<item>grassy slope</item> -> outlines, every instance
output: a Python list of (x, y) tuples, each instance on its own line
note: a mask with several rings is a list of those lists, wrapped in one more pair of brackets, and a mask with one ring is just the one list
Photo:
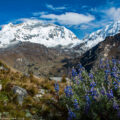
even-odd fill
[[(30, 74), (30, 76), (28, 77), (23, 75), (18, 71), (12, 68), (10, 68), (6, 65), (1, 62), (0, 61), (0, 66), (4, 66), (5, 69), (4, 70), (0, 70), (0, 84), (2, 84), (2, 89), (0, 92), (0, 112), (2, 115), (2, 119), (3, 117), (8, 118), (21, 118), (30, 119), (32, 118), (28, 117), (30, 113), (32, 116), (36, 115), (39, 117), (41, 116), (46, 119), (54, 119), (52, 118), (59, 119), (66, 119), (63, 117), (59, 117), (58, 113), (61, 112), (60, 115), (61, 116), (65, 116), (61, 114), (64, 114), (64, 108), (58, 105), (57, 100), (58, 102), (58, 98), (55, 97), (54, 85), (55, 83), (54, 81), (50, 81), (46, 78), (39, 78)], [(17, 95), (13, 94), (11, 88), (15, 85), (16, 85), (26, 89), (28, 93), (28, 95), (24, 100), (24, 102), (22, 106), (21, 106), (18, 104), (16, 99)], [(43, 89), (46, 91), (45, 94), (38, 100), (33, 97), (38, 93), (39, 89)], [(61, 95), (65, 84), (66, 83), (60, 83), (60, 87), (62, 88), (60, 92)]]

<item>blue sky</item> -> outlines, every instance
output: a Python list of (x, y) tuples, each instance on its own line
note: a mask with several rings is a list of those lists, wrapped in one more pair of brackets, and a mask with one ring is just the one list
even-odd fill
[(53, 23), (64, 26), (68, 28), (74, 32), (80, 39), (84, 37), (85, 35), (97, 30), (114, 21), (116, 21), (120, 19), (120, 1), (118, 0), (0, 0), (0, 26), (1, 26), (10, 22), (16, 23), (21, 22), (23, 22), (30, 19), (38, 19), (45, 23)]

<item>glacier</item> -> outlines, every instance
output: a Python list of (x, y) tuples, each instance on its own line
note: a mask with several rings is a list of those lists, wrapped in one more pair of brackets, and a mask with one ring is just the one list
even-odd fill
[(69, 30), (63, 26), (59, 26), (54, 24), (44, 24), (42, 23), (38, 20), (29, 20), (20, 24), (15, 24), (15, 25), (11, 23), (8, 24), (3, 26), (1, 31), (0, 32), (0, 48), (4, 48), (9, 46), (10, 45), (15, 44), (21, 42), (31, 42), (41, 44), (47, 47), (55, 47), (59, 45), (63, 46), (67, 46), (72, 47), (82, 42), (82, 41), (77, 38), (74, 34), (74, 33)]

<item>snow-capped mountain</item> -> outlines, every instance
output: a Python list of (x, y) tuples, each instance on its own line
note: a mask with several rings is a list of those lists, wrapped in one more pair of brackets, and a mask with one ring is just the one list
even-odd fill
[(81, 42), (71, 31), (66, 28), (62, 26), (58, 26), (53, 24), (44, 24), (37, 20), (28, 20), (30, 21), (22, 22), (24, 23), (14, 25), (11, 23), (8, 24), (3, 26), (2, 30), (0, 32), (0, 48), (3, 48), (16, 43), (21, 42), (19, 41), (26, 42), (30, 41), (29, 42), (41, 44), (46, 46), (47, 47), (54, 47), (59, 45), (64, 46), (71, 46), (71, 47), (76, 45), (77, 44)]
[(99, 42), (104, 41), (106, 37), (110, 36), (114, 36), (115, 34), (120, 33), (120, 21), (118, 21), (113, 23), (109, 25), (108, 25), (104, 28), (92, 33), (84, 38), (83, 40), (85, 44), (85, 46), (84, 47), (88, 49), (92, 48), (93, 47), (99, 43)]

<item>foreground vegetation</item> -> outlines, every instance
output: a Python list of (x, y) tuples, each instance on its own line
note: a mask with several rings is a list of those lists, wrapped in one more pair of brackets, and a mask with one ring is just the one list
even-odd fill
[[(71, 80), (64, 90), (64, 94), (63, 96), (59, 96), (61, 97), (61, 101), (63, 101), (64, 106), (67, 108), (68, 112), (68, 119), (71, 120), (75, 119), (76, 120), (119, 120), (120, 118), (120, 61), (113, 59), (112, 58), (112, 61), (105, 60), (107, 61), (100, 60), (100, 62), (98, 66), (94, 69), (94, 71), (91, 70), (90, 73), (86, 72), (83, 66), (79, 64), (76, 69), (74, 67), (72, 70), (71, 76)], [(59, 94), (59, 84), (56, 84), (55, 87), (56, 93)]]
[[(11, 69), (1, 62), (0, 63), (0, 119), (8, 118), (10, 119), (14, 118), (16, 119), (20, 119), (24, 118), (25, 120), (29, 120), (33, 119), (38, 120), (42, 119), (51, 120), (67, 120), (65, 119), (72, 120), (119, 120), (120, 118), (120, 61), (113, 59), (110, 61), (107, 60), (105, 61), (100, 60), (100, 64), (88, 73), (80, 63), (76, 68), (72, 68), (71, 75), (71, 80), (66, 82), (65, 75), (61, 82), (56, 83), (55, 81), (44, 78), (37, 78), (31, 73), (24, 75), (19, 72), (11, 70)], [(15, 94), (12, 89), (15, 86), (19, 86), (27, 91), (27, 95), (24, 99), (22, 104), (19, 104), (17, 97), (18, 97), (18, 94)]]
[[(25, 120), (29, 120), (33, 119), (37, 120), (42, 119), (66, 119), (64, 113), (65, 115), (65, 108), (61, 106), (60, 107), (58, 103), (56, 100), (58, 99), (55, 94), (54, 87), (55, 82), (50, 80), (46, 78), (38, 78), (32, 75), (32, 73), (31, 73), (24, 75), (19, 72), (11, 70), (11, 69), (6, 66), (8, 65), (6, 65), (1, 62), (0, 63), (0, 86), (2, 86), (2, 88), (0, 90), (0, 119), (6, 119), (4, 118), (12, 119), (12, 118), (16, 119), (20, 119), (24, 118)], [(24, 99), (22, 105), (20, 105), (17, 98), (18, 94), (15, 94), (12, 90), (12, 89), (14, 86), (18, 86), (26, 90), (28, 94)], [(59, 83), (61, 90), (59, 93), (61, 96), (65, 84), (67, 84), (64, 82)], [(42, 91), (42, 93), (39, 92)]]

